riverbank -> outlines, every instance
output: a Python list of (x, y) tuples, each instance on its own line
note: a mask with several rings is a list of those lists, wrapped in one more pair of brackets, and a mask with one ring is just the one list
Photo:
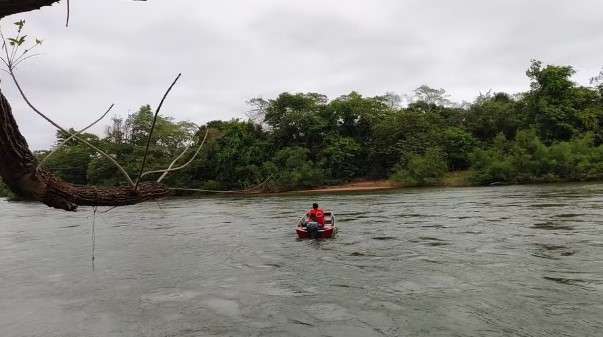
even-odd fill
[(378, 191), (396, 189), (404, 187), (403, 185), (390, 180), (369, 180), (365, 181), (360, 181), (347, 183), (339, 185), (330, 186), (305, 190), (292, 191), (284, 192), (287, 193), (316, 193), (339, 192), (351, 192), (374, 191)]
[[(337, 185), (301, 190), (287, 191), (274, 194), (295, 194), (334, 193), (357, 192), (363, 192), (382, 191), (393, 190), (412, 187), (416, 187), (392, 180), (382, 179), (378, 180), (364, 180), (351, 182)], [(456, 172), (448, 172), (438, 184), (432, 185), (435, 187), (465, 187), (474, 186), (470, 181), (470, 177), (474, 174), (470, 171), (458, 171)]]
[[(250, 196), (257, 196), (280, 195), (303, 194), (352, 193), (375, 192), (420, 187), (415, 185), (411, 185), (387, 179), (379, 179), (377, 180), (358, 180), (337, 185), (333, 185), (300, 190), (294, 190), (273, 192), (256, 190), (254, 191), (220, 191), (187, 189), (183, 189), (175, 192), (177, 196), (181, 196), (197, 194), (243, 195)], [(480, 186), (472, 182), (473, 171), (466, 171), (447, 172), (438, 183), (428, 187), (463, 187)], [(512, 184), (524, 185), (566, 183), (574, 181), (552, 180), (548, 180), (527, 182), (517, 182)], [(9, 200), (14, 197), (0, 181), (0, 197), (10, 198)], [(490, 185), (508, 185), (512, 183), (496, 183)]]

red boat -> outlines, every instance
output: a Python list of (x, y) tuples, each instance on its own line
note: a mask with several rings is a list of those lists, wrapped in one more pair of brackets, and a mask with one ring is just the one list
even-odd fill
[[(319, 228), (317, 234), (316, 238), (332, 238), (335, 234), (337, 230), (335, 226), (335, 217), (332, 211), (325, 211), (324, 214), (325, 219), (325, 223), (323, 228)], [(308, 231), (305, 225), (309, 215), (305, 215), (298, 221), (298, 225), (296, 229), (297, 234), (299, 239), (307, 239), (312, 238), (312, 234)]]

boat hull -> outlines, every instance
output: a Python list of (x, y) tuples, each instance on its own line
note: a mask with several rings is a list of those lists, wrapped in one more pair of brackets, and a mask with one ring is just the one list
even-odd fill
[[(332, 238), (335, 234), (337, 229), (333, 226), (325, 226), (324, 228), (320, 229), (319, 230), (319, 234), (320, 234), (318, 238)], [(309, 232), (303, 227), (298, 227), (296, 230), (299, 239), (310, 239), (311, 237)]]

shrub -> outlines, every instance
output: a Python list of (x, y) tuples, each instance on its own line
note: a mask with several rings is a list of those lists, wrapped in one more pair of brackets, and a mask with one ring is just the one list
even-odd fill
[(469, 155), (477, 142), (475, 138), (469, 133), (457, 127), (451, 127), (444, 130), (441, 136), (442, 136), (441, 144), (446, 155), (449, 168), (454, 171), (467, 169), (469, 167), (470, 163)]
[(289, 189), (301, 187), (304, 188), (317, 186), (323, 184), (325, 175), (319, 164), (309, 159), (309, 150), (301, 147), (286, 147), (275, 154), (275, 165), (278, 169), (275, 180), (278, 189)]
[(364, 174), (363, 169), (365, 162), (363, 158), (362, 146), (357, 141), (350, 137), (332, 137), (328, 139), (326, 147), (320, 152), (320, 154), (322, 165), (329, 174), (329, 177), (333, 179), (336, 182), (344, 180), (348, 180), (361, 175)]
[(405, 167), (399, 167), (395, 169), (392, 179), (409, 186), (426, 186), (435, 185), (439, 183), (447, 171), (447, 163), (441, 151), (436, 148), (430, 148), (422, 155), (412, 155), (409, 159)]
[(202, 185), (202, 189), (204, 189), (214, 191), (218, 191), (224, 189), (224, 186), (219, 182), (215, 180), (207, 180), (209, 181), (205, 181)]
[(599, 179), (603, 176), (603, 146), (595, 146), (592, 134), (586, 134), (582, 137), (573, 139), (569, 141), (560, 142), (547, 146), (542, 142), (534, 131), (519, 131), (514, 142), (511, 146), (497, 146), (487, 149), (481, 149), (474, 152), (471, 157), (472, 168), (476, 173), (473, 179), (475, 183), (486, 184), (497, 182), (513, 183), (566, 181), (573, 180), (577, 181)]

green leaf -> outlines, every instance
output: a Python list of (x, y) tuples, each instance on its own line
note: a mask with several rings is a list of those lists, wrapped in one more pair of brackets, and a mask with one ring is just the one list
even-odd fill
[(25, 23), (25, 20), (21, 20), (14, 23), (18, 28), (19, 33), (23, 28)]

